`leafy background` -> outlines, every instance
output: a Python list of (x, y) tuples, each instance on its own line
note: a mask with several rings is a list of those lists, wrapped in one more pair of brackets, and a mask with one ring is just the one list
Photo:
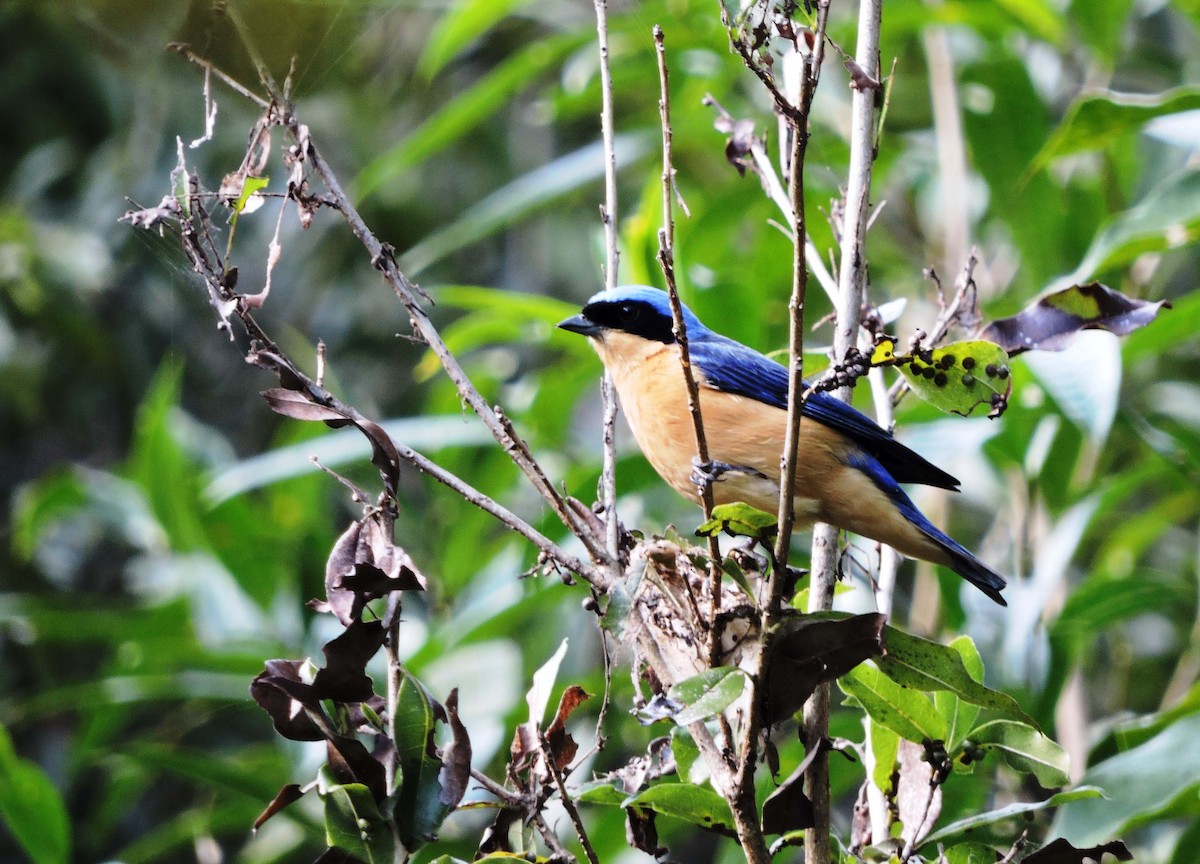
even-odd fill
[[(0, 363), (0, 724), (0, 816), (37, 861), (295, 860), (323, 849), (319, 815), (299, 805), (251, 838), (247, 827), (282, 783), (309, 777), (321, 755), (278, 740), (246, 691), (264, 658), (313, 654), (330, 635), (302, 604), (319, 593), (327, 549), (350, 514), (343, 488), (311, 469), (307, 455), (369, 477), (361, 444), (273, 417), (256, 393), (271, 383), (237, 359), (171, 244), (116, 222), (130, 200), (149, 206), (165, 194), (177, 146), (203, 134), (202, 75), (164, 47), (184, 40), (244, 81), (253, 80), (246, 39), (280, 78), (295, 56), (298, 107), (371, 223), (436, 301), (435, 318), (487, 398), (503, 404), (555, 479), (590, 501), (599, 471), (597, 364), (583, 341), (552, 329), (600, 284), (598, 74), (591, 4), (560, 2), (247, 2), (172, 4), (15, 0), (0, 8)], [(1028, 353), (1014, 363), (1015, 395), (1002, 420), (942, 418), (910, 398), (901, 406), (901, 436), (964, 480), (964, 495), (918, 502), (1013, 580), (1006, 612), (911, 564), (903, 571), (897, 616), (912, 632), (975, 637), (989, 674), (1074, 755), (1074, 775), (1111, 796), (1066, 804), (1049, 827), (1080, 845), (1124, 835), (1141, 861), (1190, 862), (1200, 834), (1198, 555), (1200, 416), (1196, 231), (1200, 230), (1200, 7), (1194, 1), (894, 0), (885, 6), (882, 56), (897, 63), (872, 197), (884, 202), (870, 237), (872, 300), (909, 299), (895, 330), (903, 338), (937, 317), (928, 265), (950, 282), (962, 259), (947, 231), (970, 226), (986, 318), (1012, 314), (1045, 288), (1097, 278), (1133, 296), (1172, 301), (1174, 309), (1131, 338), (1085, 333), (1063, 354)], [(757, 183), (729, 166), (705, 94), (775, 136), (768, 104), (728, 47), (711, 2), (614, 3), (611, 34), (621, 175), (622, 282), (654, 282), (659, 205), (657, 95), (651, 25), (664, 25), (670, 58), (678, 183), (692, 214), (677, 225), (679, 270), (687, 302), (725, 333), (765, 350), (783, 347), (790, 250)], [(479, 766), (500, 765), (532, 673), (570, 636), (563, 673), (595, 694), (602, 689), (598, 642), (578, 589), (518, 576), (535, 562), (526, 546), (430, 482), (407, 473), (397, 537), (431, 578), (431, 592), (406, 610), (409, 667), (441, 696), (457, 685)], [(297, 357), (326, 342), (332, 386), (357, 407), (555, 536), (558, 529), (406, 332), (406, 319), (337, 219), (321, 216), (307, 233), (285, 218), (282, 259), (264, 317)], [(845, 173), (849, 75), (829, 56), (809, 154), (808, 203), (828, 211)], [(698, 515), (659, 483), (626, 439), (619, 472), (624, 520), (647, 531), (694, 527)], [(931, 56), (950, 57), (968, 170), (960, 184), (946, 185), (938, 153), (955, 135), (933, 125)], [(214, 184), (240, 155), (253, 113), (218, 87), (217, 137), (186, 155)], [(1042, 793), (992, 767), (989, 782), (952, 777), (946, 819)], [(647, 733), (616, 709), (597, 771), (644, 747)], [(680, 860), (738, 860), (737, 847), (662, 826)], [(595, 808), (593, 837), (604, 860), (631, 858), (617, 811)], [(244, 262), (263, 261), (274, 219), (245, 217), (236, 237)], [(448, 821), (440, 850), (469, 854), (484, 818), (467, 812)], [(834, 41), (853, 44), (853, 16), (835, 2)], [(834, 762), (835, 794), (852, 797), (857, 769)], [(856, 713), (834, 715), (834, 733), (861, 738)], [(615, 705), (629, 705), (630, 684), (616, 675)], [(261, 283), (265, 271), (244, 267), (241, 285)], [(832, 232), (816, 223), (817, 246), (832, 247)]]

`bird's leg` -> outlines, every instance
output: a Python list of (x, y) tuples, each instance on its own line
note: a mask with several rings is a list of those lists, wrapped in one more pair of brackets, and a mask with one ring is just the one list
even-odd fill
[(695, 484), (702, 496), (715, 483), (724, 479), (726, 474), (731, 474), (743, 477), (754, 477), (766, 479), (766, 475), (751, 466), (733, 464), (718, 460), (710, 460), (704, 463), (697, 457), (693, 457), (692, 462), (693, 469), (690, 475), (691, 482)]

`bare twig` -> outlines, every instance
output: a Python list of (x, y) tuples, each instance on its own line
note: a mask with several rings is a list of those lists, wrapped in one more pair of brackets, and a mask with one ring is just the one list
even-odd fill
[[(214, 244), (206, 239), (211, 221), (204, 209), (201, 196), (189, 196), (193, 221), (180, 221), (182, 247), (192, 263), (192, 267), (208, 288), (210, 299), (220, 315), (236, 317), (250, 338), (253, 348), (248, 360), (288, 380), (293, 388), (303, 389), (316, 403), (327, 406), (356, 422), (367, 420), (356, 409), (340, 401), (302, 371), (297, 364), (290, 360), (258, 322), (225, 277), (226, 268), (216, 255)], [(546, 559), (567, 571), (577, 573), (590, 582), (607, 583), (594, 569), (563, 550), (523, 520), (463, 480), (400, 442), (394, 442), (398, 457), (455, 491), (468, 502), (482, 509), (532, 542)]]
[[(606, 289), (615, 288), (618, 283), (619, 249), (617, 234), (618, 209), (613, 111), (613, 90), (610, 70), (606, 0), (594, 0), (597, 28), (602, 98), (601, 117), (601, 129), (605, 160), (605, 201), (600, 210), (604, 227), (606, 255), (604, 273)], [(602, 392), (604, 409), (603, 444), (603, 462), (600, 491), (605, 513), (606, 545), (610, 561), (615, 568), (620, 557), (619, 544), (619, 525), (616, 510), (616, 469), (615, 424), (617, 409), (617, 397), (611, 374), (606, 368), (603, 378)]]
[(533, 811), (532, 820), (546, 844), (553, 854), (553, 859), (572, 863), (578, 860), (570, 852), (558, 837), (556, 833), (546, 820), (543, 809), (539, 808)]
[(188, 61), (204, 69), (206, 74), (214, 75), (225, 84), (244, 98), (256, 104), (262, 110), (268, 109), (270, 102), (250, 90), (205, 58), (194, 53), (189, 45), (182, 43), (172, 43), (167, 46), (168, 50), (174, 50)]
[[(399, 641), (401, 616), (397, 611), (388, 623), (388, 630), (385, 646), (387, 665), (387, 715), (390, 724), (398, 717), (399, 697), (401, 687), (402, 667), (399, 651)], [(400, 781), (396, 771), (398, 759), (385, 759), (384, 763), (386, 779), (386, 786), (389, 796), (397, 791)]]
[(470, 768), (470, 776), (479, 783), (483, 788), (494, 796), (506, 806), (516, 809), (522, 809), (525, 805), (525, 800), (521, 794), (507, 788), (486, 775), (478, 769)]
[(280, 92), (264, 68), (259, 68), (263, 83), (271, 94), (271, 101), (263, 100), (219, 70), (208, 61), (198, 57), (185, 46), (176, 46), (182, 55), (206, 69), (211, 67), (219, 79), (264, 108), (266, 122), (285, 126), (296, 143), (290, 154), (297, 163), (306, 162), (313, 167), (328, 192), (326, 203), (341, 212), (351, 230), (370, 254), (372, 263), (380, 270), (409, 315), (413, 327), (438, 358), (462, 398), (483, 421), (493, 436), (566, 526), (578, 537), (595, 561), (604, 563), (612, 559), (608, 551), (583, 520), (572, 511), (531, 454), (526, 444), (503, 418), (483, 398), (447, 347), (418, 300), (419, 289), (396, 266), (393, 250), (377, 238), (359, 214), (334, 173), (310, 137), (308, 128), (298, 121), (285, 93)]
[(562, 771), (558, 767), (555, 755), (547, 740), (544, 732), (539, 732), (540, 743), (543, 759), (557, 787), (562, 804), (571, 822), (590, 864), (599, 864), (599, 860), (586, 831), (574, 801), (568, 793)]
[[(813, 51), (805, 60), (798, 97), (798, 119), (793, 127), (789, 182), (790, 216), (793, 238), (793, 282), (789, 306), (790, 315), (788, 413), (786, 436), (781, 461), (781, 483), (779, 503), (779, 532), (775, 546), (775, 558), (786, 567), (794, 520), (793, 505), (799, 438), (805, 386), (803, 378), (804, 313), (808, 283), (808, 269), (806, 265), (807, 224), (805, 214), (803, 177), (804, 163), (809, 135), (807, 122), (824, 55), (825, 33), (829, 7), (828, 0), (822, 0), (819, 7)], [(772, 587), (772, 595), (767, 605), (768, 613), (773, 616), (782, 599), (780, 591), (785, 581), (782, 574), (776, 574)]]
[[(949, 302), (943, 304), (932, 331), (926, 339), (929, 346), (936, 346), (945, 338), (952, 326), (960, 325), (969, 330), (978, 326), (977, 309), (977, 288), (974, 278), (974, 270), (978, 263), (978, 251), (972, 248), (956, 280), (954, 293)], [(890, 399), (894, 407), (910, 389), (906, 380), (901, 377), (889, 388)], [(931, 270), (928, 274), (937, 281), (939, 301), (942, 297), (941, 282), (937, 278), (935, 272)]]
[[(841, 255), (834, 335), (834, 362), (844, 362), (858, 341), (860, 317), (866, 282), (865, 234), (868, 215), (871, 172), (875, 156), (875, 89), (859, 87), (853, 92), (850, 164), (841, 233)], [(815, 827), (806, 834), (806, 863), (827, 864), (831, 859), (829, 840), (829, 780), (827, 755), (821, 754), (812, 761), (806, 774), (806, 791), (813, 803)], [(825, 611), (831, 608), (836, 580), (837, 528), (821, 524), (814, 531), (809, 612)], [(855, 63), (868, 77), (878, 81), (880, 75), (879, 44), (882, 0), (860, 0)], [(829, 731), (830, 685), (824, 684), (817, 688), (804, 710), (805, 745), (813, 748)], [(844, 401), (850, 401), (849, 388), (836, 393)]]
[[(674, 222), (672, 204), (672, 193), (674, 186), (674, 169), (672, 159), (672, 130), (670, 118), (669, 80), (666, 58), (664, 34), (661, 26), (655, 25), (653, 32), (658, 64), (660, 87), (660, 121), (662, 133), (662, 190), (663, 226), (659, 233), (658, 259), (666, 282), (673, 320), (673, 334), (679, 347), (681, 368), (688, 396), (688, 406), (693, 425), (698, 459), (702, 465), (711, 461), (701, 412), (699, 388), (692, 369), (686, 324), (675, 278), (674, 261)], [(720, 642), (715, 620), (721, 606), (721, 557), (717, 537), (710, 532), (707, 541), (712, 620), (709, 629), (709, 661), (715, 665)], [(711, 483), (703, 483), (699, 488), (705, 521), (711, 520), (714, 498)]]

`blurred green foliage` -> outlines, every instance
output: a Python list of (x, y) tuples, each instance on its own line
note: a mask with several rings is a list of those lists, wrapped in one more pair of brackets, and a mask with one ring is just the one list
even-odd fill
[[(598, 70), (591, 4), (334, 0), (150, 4), (119, 0), (11, 1), (0, 8), (0, 358), (0, 722), (8, 731), (0, 753), (0, 827), (40, 862), (74, 861), (300, 861), (324, 848), (320, 813), (302, 802), (249, 838), (249, 825), (283, 783), (307, 781), (321, 754), (278, 740), (246, 690), (265, 658), (313, 655), (331, 633), (303, 604), (320, 592), (325, 555), (351, 513), (344, 489), (307, 463), (309, 451), (353, 477), (372, 477), (365, 447), (273, 416), (256, 394), (272, 383), (237, 358), (171, 243), (116, 222), (130, 200), (147, 207), (166, 195), (177, 146), (203, 134), (202, 73), (164, 47), (183, 40), (246, 83), (255, 80), (247, 43), (281, 79), (295, 57), (298, 111), (375, 228), (437, 302), (432, 314), (482, 392), (508, 412), (554, 479), (589, 502), (599, 473), (598, 364), (585, 345), (551, 326), (600, 285)], [(900, 436), (964, 480), (963, 496), (918, 501), (1012, 580), (1007, 612), (905, 569), (896, 619), (926, 636), (973, 635), (993, 687), (1002, 687), (1073, 755), (1072, 778), (1103, 787), (1109, 799), (1065, 798), (1051, 829), (1082, 845), (1122, 835), (1144, 862), (1190, 863), (1200, 829), (1193, 733), (1200, 712), (1197, 556), (1200, 545), (1200, 377), (1198, 276), (1200, 8), (1195, 2), (895, 1), (885, 5), (882, 57), (896, 71), (873, 190), (879, 213), (869, 239), (872, 302), (909, 299), (893, 330), (902, 339), (936, 319), (935, 291), (921, 270), (934, 265), (948, 288), (962, 262), (944, 240), (957, 211), (981, 253), (977, 276), (988, 319), (1014, 313), (1044, 289), (1092, 279), (1175, 308), (1127, 339), (1083, 333), (1064, 354), (1029, 353), (1013, 361), (1014, 394), (1002, 420), (943, 418), (911, 398), (900, 406)], [(732, 57), (711, 1), (615, 3), (610, 24), (621, 172), (622, 281), (658, 282), (657, 74), (650, 26), (663, 24), (670, 62), (678, 187), (692, 214), (677, 221), (677, 267), (687, 303), (721, 331), (766, 351), (784, 346), (790, 246), (757, 182), (729, 166), (705, 94), (776, 139), (762, 91)], [(408, 666), (440, 697), (457, 685), (479, 767), (501, 765), (530, 677), (564, 636), (573, 636), (560, 678), (602, 692), (598, 640), (576, 588), (520, 577), (535, 558), (515, 537), (425, 478), (405, 472), (397, 538), (432, 579), (429, 596), (405, 609)], [(563, 533), (500, 451), (488, 445), (421, 347), (399, 337), (408, 321), (339, 220), (322, 212), (307, 234), (285, 216), (274, 292), (262, 316), (296, 358), (326, 342), (331, 387), (366, 414), (403, 423), (396, 434), (557, 538)], [(831, 53), (817, 101), (806, 188), (810, 212), (828, 211), (845, 176), (848, 77)], [(647, 533), (700, 521), (627, 445), (618, 469), (624, 519)], [(944, 824), (1038, 795), (992, 761), (946, 785)], [(218, 85), (216, 138), (185, 155), (214, 185), (239, 160), (253, 113), (245, 102)], [(949, 61), (967, 161), (962, 187), (946, 188), (946, 129), (934, 126), (934, 55)], [(624, 715), (633, 687), (618, 673), (606, 748), (593, 765), (603, 771), (644, 748), (647, 733)], [(243, 215), (237, 239), (242, 286), (261, 285), (274, 218)], [(739, 860), (738, 850), (664, 819), (660, 830), (678, 860)], [(617, 809), (586, 810), (601, 860), (632, 860)], [(470, 857), (482, 816), (451, 816), (437, 851)], [(854, 44), (850, 4), (835, 2), (830, 34), (843, 48)], [(835, 793), (849, 803), (862, 768), (833, 761)], [(836, 713), (833, 734), (861, 740), (860, 712)], [(811, 229), (820, 250), (834, 246), (833, 232), (818, 218)], [(829, 310), (819, 293), (809, 307), (813, 323)]]

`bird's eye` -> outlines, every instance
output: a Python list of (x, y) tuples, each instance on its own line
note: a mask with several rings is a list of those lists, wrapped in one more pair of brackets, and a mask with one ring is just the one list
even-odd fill
[(623, 324), (628, 324), (634, 322), (639, 316), (640, 310), (636, 305), (626, 303), (619, 306), (617, 311), (619, 321)]

